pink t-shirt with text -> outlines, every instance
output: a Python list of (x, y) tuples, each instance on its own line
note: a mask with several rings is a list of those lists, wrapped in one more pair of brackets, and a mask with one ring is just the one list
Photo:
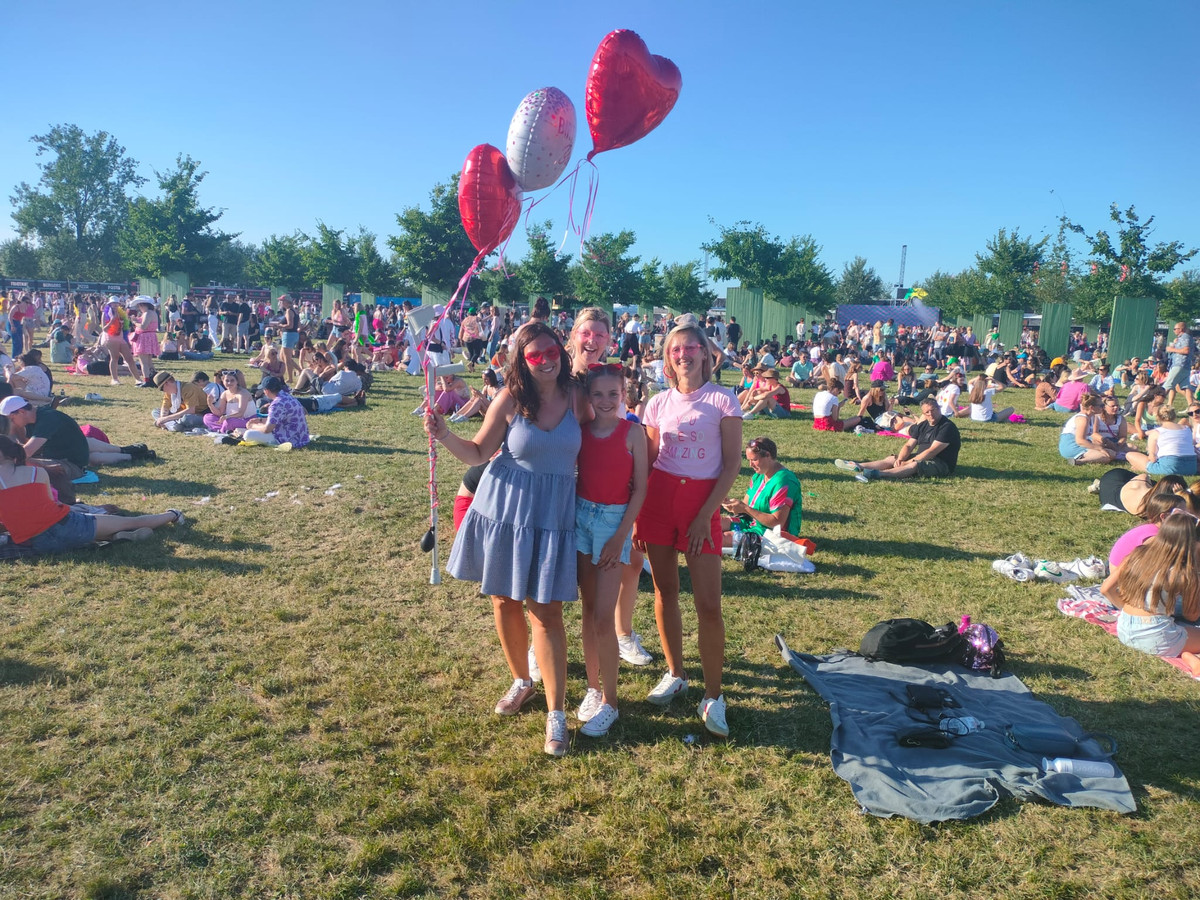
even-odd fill
[(722, 468), (720, 421), (725, 417), (743, 417), (740, 405), (729, 390), (708, 382), (703, 388), (686, 395), (673, 388), (655, 395), (647, 404), (644, 417), (646, 426), (657, 430), (659, 435), (659, 452), (653, 467), (680, 478), (716, 479)]

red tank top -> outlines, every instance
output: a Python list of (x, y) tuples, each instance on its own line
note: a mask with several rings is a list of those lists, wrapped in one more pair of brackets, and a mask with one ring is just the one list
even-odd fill
[(49, 486), (35, 481), (10, 487), (0, 480), (0, 523), (6, 527), (15, 543), (24, 543), (47, 530), (67, 517), (70, 511), (69, 507), (53, 499)]
[(633, 458), (626, 445), (627, 436), (632, 423), (626, 419), (622, 419), (612, 433), (603, 439), (592, 436), (589, 426), (582, 427), (582, 440), (578, 458), (577, 496), (588, 501), (609, 505), (627, 504), (630, 498), (630, 486), (633, 473)]

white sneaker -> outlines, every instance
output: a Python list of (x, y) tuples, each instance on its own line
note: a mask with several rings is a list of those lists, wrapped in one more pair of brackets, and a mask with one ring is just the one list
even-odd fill
[(642, 645), (638, 634), (634, 632), (627, 636), (618, 635), (618, 642), (620, 658), (624, 661), (635, 666), (646, 666), (653, 662), (653, 656), (646, 651)]
[(551, 710), (547, 715), (545, 734), (544, 752), (549, 755), (560, 757), (566, 754), (568, 747), (568, 737), (566, 717), (564, 712), (560, 710)]
[(527, 658), (531, 682), (536, 684), (542, 681), (542, 675), (539, 668), (534, 650), (531, 645), (527, 652)]
[(688, 681), (673, 675), (669, 670), (652, 691), (647, 695), (647, 700), (655, 705), (666, 706), (677, 696), (686, 692), (688, 685)]
[(726, 719), (726, 705), (722, 695), (716, 698), (703, 698), (698, 707), (697, 712), (709, 732), (720, 737), (728, 737), (729, 731)]
[(593, 718), (603, 704), (603, 696), (600, 690), (589, 687), (586, 692), (585, 696), (577, 711), (577, 718), (582, 722), (587, 722)]
[(995, 560), (992, 564), (993, 570), (1002, 575), (1018, 582), (1026, 582), (1034, 580), (1034, 569), (1016, 565), (1009, 560)]
[(581, 734), (591, 737), (600, 737), (606, 735), (613, 724), (618, 720), (619, 712), (609, 704), (602, 704), (595, 713), (580, 729)]
[(1034, 573), (1036, 579), (1058, 583), (1068, 583), (1074, 581), (1079, 577), (1075, 572), (1063, 570), (1056, 562), (1049, 560), (1040, 560), (1035, 568)]
[(856, 473), (861, 470), (861, 466), (857, 463), (851, 460), (843, 459), (835, 459), (834, 462), (835, 467), (842, 470)]
[(1100, 490), (1100, 479), (1096, 478), (1093, 482), (1088, 488), (1088, 492), (1092, 494), (1099, 494)]
[(1077, 558), (1070, 562), (1057, 564), (1064, 573), (1073, 573), (1086, 580), (1103, 580), (1108, 574), (1108, 566), (1105, 560), (1091, 555), (1087, 559)]

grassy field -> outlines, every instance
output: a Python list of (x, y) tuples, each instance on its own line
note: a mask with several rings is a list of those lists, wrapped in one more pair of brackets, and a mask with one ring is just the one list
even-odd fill
[[(746, 435), (771, 434), (805, 486), (805, 533), (818, 544), (813, 576), (747, 574), (726, 562), (728, 743), (708, 739), (694, 714), (697, 693), (663, 711), (643, 701), (663, 670), (622, 668), (622, 717), (606, 741), (578, 737), (562, 761), (543, 756), (541, 699), (513, 720), (495, 717), (490, 708), (509, 683), (486, 601), (467, 583), (429, 584), (429, 558), (417, 549), (428, 519), (426, 446), (416, 416), (418, 379), (382, 374), (367, 407), (310, 419), (320, 438), (309, 451), (214, 447), (209, 440), (154, 432), (148, 413), (159, 394), (97, 379), (61, 378), (72, 394), (98, 389), (106, 400), (64, 407), (123, 443), (148, 440), (161, 461), (105, 471), (80, 497), (140, 512), (182, 507), (190, 521), (141, 543), (4, 566), (0, 607), (0, 896), (7, 898), (696, 897), (1196, 897), (1199, 893), (1200, 684), (1054, 608), (1061, 587), (1013, 583), (992, 573), (991, 560), (1017, 551), (1058, 560), (1103, 553), (1133, 519), (1099, 511), (1086, 486), (1101, 470), (1067, 467), (1054, 450), (1063, 416), (1032, 412), (1032, 392), (1005, 393), (1030, 420), (1025, 426), (961, 424), (965, 442), (957, 477), (936, 482), (862, 485), (830, 465), (834, 457), (871, 458), (894, 450), (895, 439), (814, 433), (809, 421), (749, 423)], [(801, 652), (854, 646), (877, 620), (905, 614), (942, 623), (964, 614), (996, 626), (1009, 648), (1010, 669), (1058, 712), (1116, 736), (1140, 812), (1130, 816), (1007, 800), (976, 820), (932, 826), (864, 816), (829, 764), (830, 720), (823, 702), (782, 662), (772, 640), (777, 632)], [(576, 608), (566, 612), (571, 646), (568, 704), (577, 705), (585, 688)], [(660, 661), (650, 585), (645, 579), (635, 625)], [(440, 479), (446, 517), (463, 466), (443, 453)], [(688, 662), (698, 675), (693, 619), (685, 603)]]

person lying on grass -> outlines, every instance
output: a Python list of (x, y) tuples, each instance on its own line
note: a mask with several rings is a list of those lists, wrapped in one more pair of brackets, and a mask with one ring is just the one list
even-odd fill
[(41, 466), (29, 465), (24, 448), (9, 436), (0, 436), (0, 521), (14, 543), (40, 553), (62, 552), (88, 546), (98, 541), (146, 539), (155, 528), (183, 522), (183, 515), (177, 509), (158, 514), (139, 516), (101, 515), (94, 516), (75, 511), (53, 497), (47, 472)]
[(881, 460), (860, 463), (843, 459), (834, 460), (837, 467), (855, 473), (856, 480), (865, 483), (879, 478), (902, 479), (917, 477), (939, 477), (954, 474), (962, 440), (955, 423), (942, 414), (936, 399), (927, 397), (921, 401), (922, 420), (909, 427), (909, 438), (898, 453)]

